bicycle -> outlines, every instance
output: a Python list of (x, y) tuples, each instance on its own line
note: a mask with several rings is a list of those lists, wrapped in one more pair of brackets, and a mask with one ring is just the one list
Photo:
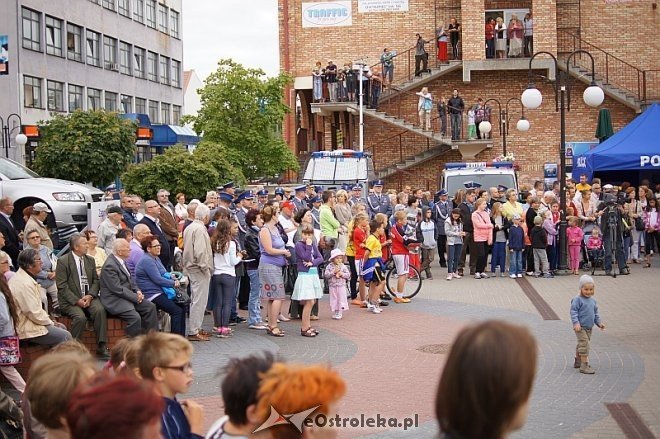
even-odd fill
[[(417, 295), (421, 289), (422, 283), (423, 282), (419, 268), (420, 256), (419, 244), (412, 244), (409, 246), (410, 252), (410, 258), (408, 279), (406, 281), (402, 297), (410, 299)], [(386, 277), (386, 291), (393, 299), (395, 296), (394, 292), (396, 291), (398, 277), (395, 265), (392, 257), (390, 256), (385, 265)]]

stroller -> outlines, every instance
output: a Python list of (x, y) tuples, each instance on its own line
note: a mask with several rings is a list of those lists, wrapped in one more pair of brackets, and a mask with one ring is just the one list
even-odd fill
[(585, 251), (586, 249), (587, 258), (592, 275), (594, 274), (596, 269), (600, 268), (604, 269), (604, 248), (602, 239), (598, 239), (596, 243), (591, 239), (592, 235), (590, 233), (589, 235), (585, 235), (583, 243)]

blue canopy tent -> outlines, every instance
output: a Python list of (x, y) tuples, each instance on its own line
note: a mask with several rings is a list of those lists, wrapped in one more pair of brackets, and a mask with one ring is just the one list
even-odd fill
[(596, 175), (605, 181), (616, 182), (628, 181), (637, 185), (641, 179), (646, 178), (660, 182), (660, 136), (658, 136), (658, 126), (660, 126), (660, 104), (654, 104), (623, 128), (595, 148), (581, 155), (573, 157), (573, 175), (577, 177), (585, 173), (589, 181)]

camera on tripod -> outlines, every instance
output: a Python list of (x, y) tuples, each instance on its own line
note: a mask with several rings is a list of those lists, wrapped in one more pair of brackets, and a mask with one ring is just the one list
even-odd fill
[(627, 195), (625, 192), (619, 192), (615, 194), (613, 193), (605, 193), (603, 196), (603, 201), (607, 207), (613, 207), (616, 205), (622, 206), (626, 203)]

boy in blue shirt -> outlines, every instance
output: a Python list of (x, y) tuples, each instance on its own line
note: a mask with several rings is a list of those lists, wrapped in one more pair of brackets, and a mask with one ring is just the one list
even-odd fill
[(582, 275), (579, 280), (580, 294), (572, 299), (571, 304), (570, 312), (572, 324), (578, 340), (576, 350), (574, 368), (580, 368), (580, 373), (587, 374), (594, 374), (595, 370), (589, 365), (589, 359), (588, 359), (592, 329), (594, 325), (604, 330), (605, 326), (602, 322), (598, 310), (598, 305), (593, 297), (595, 289), (594, 281), (592, 277), (588, 275)]
[(520, 224), (521, 218), (519, 215), (514, 215), (512, 220), (513, 222), (509, 229), (509, 239), (510, 263), (509, 268), (510, 278), (523, 278), (522, 274), (523, 270), (522, 265), (522, 251), (524, 247), (524, 232)]

